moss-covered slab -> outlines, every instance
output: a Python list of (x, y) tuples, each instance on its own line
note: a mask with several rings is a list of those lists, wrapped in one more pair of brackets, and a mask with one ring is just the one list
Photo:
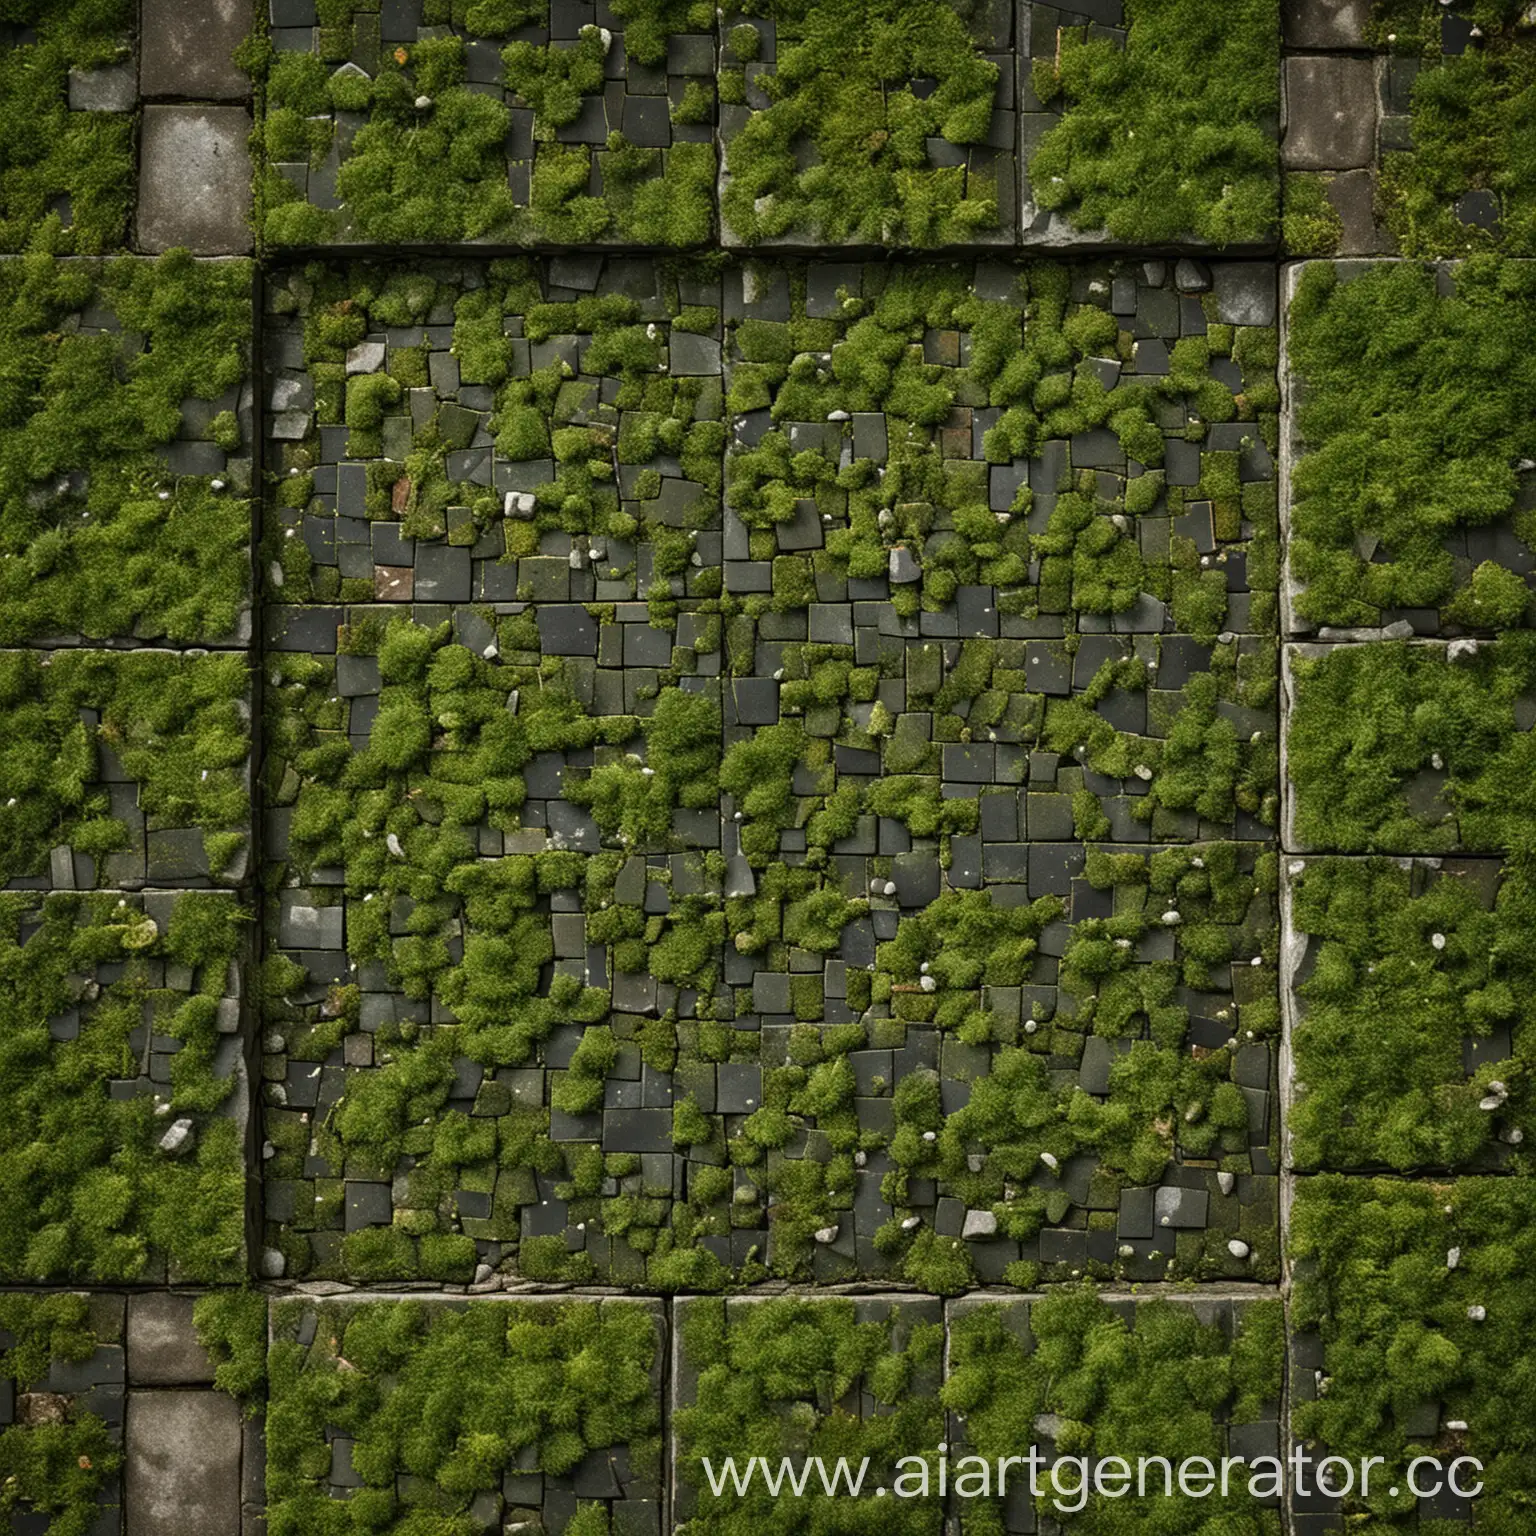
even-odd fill
[[(698, 1536), (722, 1536), (742, 1529), (785, 1534), (799, 1529), (800, 1500), (771, 1494), (759, 1475), (744, 1492), (721, 1476), (724, 1461), (761, 1455), (771, 1476), (779, 1473), (781, 1457), (797, 1476), (804, 1457), (822, 1457), (829, 1479), (840, 1466), (849, 1476), (832, 1490), (807, 1490), (839, 1531), (893, 1531), (908, 1536), (936, 1536), (943, 1529), (945, 1501), (937, 1486), (945, 1417), (939, 1398), (944, 1366), (944, 1306), (936, 1300), (877, 1295), (834, 1299), (792, 1295), (780, 1297), (690, 1298), (675, 1302), (672, 1384), (672, 1528)], [(881, 1497), (874, 1489), (901, 1471), (909, 1476), (902, 1497)], [(867, 1478), (856, 1495), (847, 1491), (865, 1459)], [(706, 1461), (724, 1486), (718, 1497), (711, 1489)]]
[(1534, 1047), (1526, 1014), (1532, 991), (1532, 891), (1522, 866), (1488, 859), (1427, 860), (1297, 859), (1288, 866), (1288, 901), (1294, 940), (1288, 951), (1288, 984), (1292, 990), (1289, 1048), (1293, 1079), (1286, 1121), (1289, 1161), (1299, 1169), (1430, 1168), (1526, 1170), (1522, 1145), (1532, 1117), (1526, 1064)]
[(251, 804), (249, 675), (245, 659), (237, 654), (72, 650), (60, 652), (0, 651), (0, 887), (16, 890), (234, 886), (244, 879), (249, 860)]
[(1017, 236), (1017, 157), (1012, 0), (883, 0), (873, 5), (844, 0), (808, 5), (801, 0), (752, 0), (727, 7), (721, 16), (720, 128), (724, 151), (719, 197), (725, 244), (916, 247), (1015, 243)]
[(844, 854), (879, 859), (869, 874), (912, 884), (899, 904), (918, 907), (937, 894), (940, 864), (949, 885), (976, 890), (986, 879), (1023, 879), (1021, 844), (1084, 841), (1153, 842), (1267, 838), (1277, 822), (1277, 652), (1269, 639), (1231, 636), (1211, 647), (1185, 636), (1084, 636), (1066, 640), (922, 638), (918, 623), (897, 618), (886, 603), (810, 604), (808, 626), (802, 614), (733, 617), (727, 623), (726, 753), (720, 782), (731, 797), (727, 851), (760, 868), (782, 859), (816, 869)]
[(234, 1281), (244, 1274), (246, 1074), (243, 1057), (240, 971), (248, 916), (227, 892), (0, 895), (0, 1186), (5, 1192), (0, 1274), (8, 1282)]
[(698, 268), (585, 252), (545, 260), (289, 269), (276, 275), (268, 289), (266, 353), (271, 465), (263, 560), (269, 598), (283, 602), (609, 602), (658, 595), (712, 597), (719, 593), (722, 419), (720, 277)]
[[(389, 818), (342, 834), (358, 853), (329, 869), (291, 838), (292, 869), (310, 883), (284, 888), (269, 913), (281, 950), (266, 972), (267, 1261), (288, 1274), (398, 1280), (505, 1276), (699, 1289), (770, 1274), (822, 1282), (885, 1275), (945, 1293), (978, 1281), (1024, 1284), (1076, 1274), (1272, 1278), (1277, 1264), (1273, 861), (1252, 844), (1152, 851), (1013, 844), (1007, 883), (921, 894), (923, 855), (895, 860), (838, 855), (826, 876), (780, 861), (747, 888), (717, 852), (646, 855), (555, 849), (543, 824), (563, 802), (527, 802), (528, 829), (501, 832), (503, 858), (464, 856), (445, 879), (422, 883), (459, 834)], [(532, 794), (559, 760), (547, 753), (524, 771)], [(302, 820), (315, 792), (300, 789), (294, 824), (275, 818), (277, 837)], [(413, 800), (443, 792), (419, 774)]]
[[(1042, 844), (1029, 847), (1030, 881), (937, 893), (904, 909), (888, 885), (839, 915), (822, 894), (795, 897), (790, 870), (770, 871), (754, 901), (726, 903), (732, 928), (755, 919), (754, 948), (726, 955), (726, 977), (735, 990), (736, 1050), (760, 1069), (761, 1108), (739, 1123), (726, 1114), (723, 1144), (735, 1166), (733, 1244), (761, 1243), (759, 1202), (771, 1207), (764, 1257), (772, 1273), (827, 1282), (882, 1275), (942, 1294), (985, 1283), (1027, 1287), (1081, 1276), (1270, 1278), (1278, 1275), (1275, 948), (1274, 859), (1235, 844), (1148, 851), (1122, 847), (1093, 852)], [(735, 1082), (735, 1067), (720, 1064), (716, 1083)], [(845, 923), (836, 952), (824, 949)]]
[(725, 283), (727, 405), (734, 422), (727, 462), (725, 590), (783, 609), (814, 601), (891, 602), (900, 618), (921, 618), (923, 634), (1058, 638), (1067, 633), (1273, 633), (1278, 552), (1273, 455), (1279, 446), (1275, 269), (1262, 264), (1184, 261), (1130, 264), (969, 261), (941, 266), (819, 261), (727, 268)]
[[(1528, 1180), (1494, 1176), (1431, 1184), (1327, 1175), (1298, 1181), (1289, 1241), (1294, 1273), (1291, 1307), (1290, 1423), (1315, 1463), (1326, 1454), (1354, 1459), (1354, 1490), (1341, 1500), (1318, 1495), (1297, 1502), (1297, 1517), (1316, 1531), (1345, 1529), (1348, 1521), (1426, 1532), (1466, 1528), (1517, 1531), (1526, 1523), (1534, 1489), (1527, 1453), (1531, 1404), (1524, 1382), (1535, 1295), (1529, 1283), (1536, 1229), (1536, 1193)], [(1482, 1497), (1469, 1501), (1447, 1485), (1452, 1463), (1467, 1455), (1481, 1465), (1457, 1467), (1456, 1489), (1482, 1488)], [(1361, 1496), (1359, 1467), (1366, 1456), (1385, 1459), (1372, 1470), (1368, 1497)], [(1408, 1463), (1421, 1456), (1440, 1465), (1419, 1467), (1417, 1483), (1408, 1482)], [(1416, 1500), (1413, 1488), (1440, 1489), (1437, 1495)], [(1329, 1471), (1335, 1489), (1344, 1481), (1336, 1466)]]
[(1436, 0), (1370, 0), (1331, 17), (1321, 5), (1299, 5), (1287, 9), (1285, 188), (1285, 242), (1290, 253), (1301, 256), (1395, 254), (1417, 257), (1457, 257), (1491, 249), (1524, 256), (1536, 254), (1536, 177), (1518, 149), (1526, 124), (1529, 93), (1536, 76), (1536, 22), (1520, 0), (1471, 0), (1448, 7)]
[(1530, 762), (1536, 716), (1536, 637), (1521, 631), (1493, 641), (1390, 641), (1332, 646), (1305, 643), (1285, 647), (1287, 801), (1284, 838), (1288, 849), (1312, 852), (1422, 854), (1527, 852), (1536, 841)]
[(635, 1220), (671, 1200), (675, 1035), (713, 1016), (724, 922), (716, 772), (722, 740), (717, 686), (707, 674), (718, 647), (718, 617), (685, 610), (655, 628), (652, 609), (631, 602), (594, 614), (581, 604), (502, 605), (506, 610), (400, 608), (275, 610), (267, 703), (267, 851), (283, 884), (268, 915), (280, 952), (268, 967), (268, 1133), (279, 1150), (268, 1171), (269, 1242), (293, 1271), (468, 1279), (478, 1262), (501, 1263), (522, 1239), (520, 1269), (536, 1278), (574, 1278), (616, 1264), (629, 1281), (642, 1280), (647, 1262), (629, 1245), (613, 1260), (603, 1229), (568, 1253), (565, 1200), (616, 1196)]
[[(966, 1297), (947, 1304), (948, 1368), (941, 1399), (948, 1411), (949, 1480), (971, 1519), (1000, 1531), (1113, 1528), (1109, 1522), (1192, 1529), (1217, 1518), (1258, 1536), (1279, 1536), (1281, 1526), (1281, 1404), (1285, 1349), (1284, 1307), (1278, 1297), (1104, 1296), (1085, 1286), (1038, 1300), (1001, 1302)], [(1164, 1457), (1174, 1467), (1191, 1457), (1243, 1459), (1225, 1494), (1191, 1500), (1151, 1467), (1142, 1494), (1137, 1479), (1141, 1458)], [(1118, 1458), (1131, 1477), (1113, 1498), (1083, 1488), (1082, 1460), (1056, 1467), (1057, 1459), (1086, 1457), (1111, 1478)], [(1003, 1457), (1020, 1457), (1020, 1447), (1038, 1448), (1041, 1463), (1034, 1471), (1041, 1497), (1031, 1497), (1031, 1467), (1023, 1461), (999, 1471)]]
[(1343, 638), (1360, 631), (1454, 635), (1519, 628), (1529, 623), (1536, 543), (1536, 432), (1529, 407), (1536, 374), (1529, 338), (1536, 316), (1536, 264), (1485, 257), (1461, 263), (1347, 262), (1301, 264), (1285, 269), (1289, 400), (1283, 501), (1289, 536), (1285, 615), (1288, 631)]
[(377, 1530), (402, 1521), (458, 1530), (542, 1529), (577, 1536), (663, 1530), (663, 1377), (666, 1331), (661, 1303), (618, 1299), (447, 1300), (278, 1301), (273, 1304), (267, 1444), (268, 1519), (274, 1529), (312, 1529), (331, 1522), (339, 1501), (347, 1518)]
[(0, 403), (0, 644), (46, 640), (51, 645), (109, 640), (243, 645), (249, 641), (250, 502), (254, 429), (250, 380), (254, 268), (246, 261), (194, 261), (183, 253), (157, 260), (61, 261), (43, 255), (0, 261), (0, 345), (6, 358), (8, 386)]
[(1278, 0), (1237, 0), (1215, 7), (1198, 0), (1067, 0), (1061, 5), (1019, 0), (1019, 95), (1022, 237), (1026, 246), (1108, 241), (1133, 246), (1264, 244), (1274, 238), (1279, 216), (1279, 10)]
[(265, 61), (258, 222), (268, 247), (355, 243), (398, 246), (474, 243), (591, 245), (606, 242), (673, 247), (705, 245), (714, 230), (716, 47), (714, 6), (694, 0), (492, 0), (475, 4), (430, 0), (396, 6), (326, 0), (290, 5), (273, 0), (269, 51)]
[(0, 1458), (7, 1469), (5, 1509), (14, 1531), (118, 1531), (121, 1520), (124, 1407), (126, 1394), (124, 1296), (105, 1294), (11, 1292), (0, 1298), (0, 1388), (5, 1410), (0, 1415)]
[(129, 0), (20, 0), (7, 8), (0, 34), (0, 162), (6, 166), (5, 184), (0, 193), (0, 252), (39, 248), (59, 253), (104, 254), (125, 244), (135, 182), (134, 118), (138, 89), (132, 46), (138, 8)]

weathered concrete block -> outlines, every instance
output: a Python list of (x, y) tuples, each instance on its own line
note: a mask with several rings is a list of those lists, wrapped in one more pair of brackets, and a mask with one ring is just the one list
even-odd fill
[(1282, 145), (1282, 161), (1288, 169), (1353, 169), (1368, 166), (1374, 157), (1376, 128), (1375, 62), (1368, 58), (1325, 56), (1292, 57), (1285, 61), (1287, 123)]
[(201, 0), (201, 4), (189, 5), (183, 0), (142, 0), (140, 88), (144, 96), (171, 96), (212, 100), (238, 100), (251, 95), (250, 79), (234, 62), (233, 55), (252, 28), (251, 6), (244, 0)]
[(251, 251), (251, 166), (248, 143), (253, 121), (247, 108), (230, 106), (149, 106), (143, 114), (137, 228), (140, 248), (151, 254), (182, 246), (199, 255), (241, 254)]
[(237, 1403), (223, 1393), (151, 1390), (130, 1392), (127, 1412), (124, 1499), (127, 1528), (140, 1536), (226, 1536), (240, 1529), (241, 1422)]
[(127, 1329), (129, 1370), (131, 1385), (179, 1386), (212, 1383), (213, 1365), (199, 1341), (193, 1323), (193, 1297), (158, 1292), (132, 1295), (129, 1299)]
[(1282, 0), (1282, 19), (1285, 41), (1288, 47), (1325, 50), (1361, 48), (1365, 46), (1364, 29), (1370, 13), (1370, 0)]

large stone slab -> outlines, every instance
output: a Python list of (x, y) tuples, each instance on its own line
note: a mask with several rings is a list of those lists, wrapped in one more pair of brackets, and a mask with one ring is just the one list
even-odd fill
[(174, 1386), (207, 1384), (213, 1381), (213, 1365), (197, 1336), (193, 1323), (194, 1297), (161, 1292), (130, 1295), (127, 1312), (127, 1330), (130, 1377), (133, 1385)]
[(227, 1536), (240, 1529), (241, 1420), (235, 1400), (221, 1393), (153, 1390), (131, 1393), (126, 1416), (125, 1507), (127, 1529), (137, 1536)]
[(1347, 170), (1370, 166), (1374, 155), (1376, 130), (1375, 65), (1372, 59), (1330, 56), (1291, 57), (1285, 61), (1286, 128), (1281, 148), (1283, 164), (1289, 169), (1320, 170)]
[(242, 254), (251, 250), (250, 207), (251, 163), (247, 141), (253, 128), (251, 114), (244, 106), (148, 106), (143, 115), (137, 224), (140, 249), (155, 254), (181, 246), (198, 255)]
[(194, 6), (183, 0), (143, 0), (141, 11), (141, 45), (140, 90), (144, 96), (168, 96), (209, 100), (237, 100), (250, 97), (250, 78), (235, 64), (233, 56), (251, 29), (251, 7), (245, 0), (203, 0)]

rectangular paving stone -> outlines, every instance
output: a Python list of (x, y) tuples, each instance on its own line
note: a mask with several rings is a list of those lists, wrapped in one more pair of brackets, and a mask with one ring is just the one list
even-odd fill
[(150, 254), (184, 247), (197, 255), (237, 255), (251, 250), (250, 211), (251, 163), (248, 144), (252, 128), (251, 112), (243, 106), (150, 105), (144, 109), (140, 143), (139, 193), (136, 219), (137, 245)]
[(226, 1536), (240, 1524), (240, 1410), (232, 1398), (217, 1392), (142, 1390), (130, 1394), (126, 1421), (124, 1485), (124, 1508), (128, 1529), (151, 1536)]

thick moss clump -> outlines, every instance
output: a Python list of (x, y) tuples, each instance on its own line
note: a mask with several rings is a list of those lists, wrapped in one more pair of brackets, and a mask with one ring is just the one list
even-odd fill
[(131, 902), (113, 895), (0, 896), (0, 1242), (0, 1274), (7, 1282), (88, 1280), (99, 1283), (164, 1280), (168, 1264), (174, 1279), (227, 1282), (243, 1273), (244, 1173), (233, 1064), (239, 1038), (221, 1027), (230, 964), (239, 953), (242, 915), (230, 896), (209, 892)]
[(1032, 38), (1032, 90), (1046, 106), (1061, 105), (1062, 120), (1045, 136), (1028, 164), (1033, 198), (1040, 208), (1063, 212), (1077, 230), (1105, 229), (1118, 241), (1146, 245), (1194, 236), (1219, 246), (1270, 239), (1278, 219), (1279, 16), (1277, 0), (1230, 0), (1217, 7), (1200, 0), (1127, 0), (1124, 44), (1080, 28)]
[[(1531, 102), (1536, 92), (1536, 40), (1531, 31), (1530, 7), (1521, 0), (1476, 0), (1458, 6), (1448, 21), (1455, 25), (1474, 24), (1480, 31), (1459, 54), (1445, 54), (1442, 32), (1446, 11), (1436, 0), (1376, 0), (1368, 36), (1393, 52), (1393, 66), (1418, 64), (1411, 86), (1410, 146), (1384, 154), (1378, 201), (1382, 217), (1404, 255), (1449, 257), (1494, 248), (1525, 257), (1536, 253), (1536, 169), (1525, 149), (1532, 126)], [(1463, 217), (1463, 200), (1469, 193), (1494, 198), (1494, 219)]]
[(1500, 880), (1495, 865), (1462, 863), (1437, 874), (1387, 861), (1310, 860), (1292, 886), (1295, 924), (1312, 944), (1297, 992), (1302, 1010), (1292, 1041), (1298, 1095), (1288, 1123), (1295, 1165), (1304, 1168), (1484, 1166), (1509, 1154), (1511, 1128), (1530, 1122), (1530, 1059), (1536, 1051), (1536, 1032), (1530, 1028), (1536, 966), (1536, 897), (1524, 862), (1509, 866)]
[(1536, 635), (1517, 633), (1495, 642), (1438, 644), (1392, 642), (1342, 647), (1313, 656), (1300, 649), (1293, 657), (1294, 698), (1288, 726), (1288, 771), (1294, 790), (1294, 830), (1299, 846), (1322, 852), (1445, 853), (1457, 850), (1480, 853), (1530, 852), (1536, 841)]
[(123, 65), (133, 70), (131, 35), (137, 12), (130, 0), (10, 0), (4, 10), (5, 37), (0, 47), (0, 164), (6, 168), (0, 191), (0, 252), (43, 247), (58, 254), (101, 254), (123, 245), (136, 182), (132, 113), (69, 110), (69, 73)]
[[(999, 89), (999, 69), (968, 30), (983, 9), (968, 0), (953, 5), (935, 0), (832, 0), (764, 0), (745, 9), (772, 19), (777, 55), (771, 70), (755, 71), (746, 99), (757, 108), (727, 145), (722, 217), (732, 234), (746, 245), (797, 234), (822, 242), (920, 246), (973, 242), (999, 230), (999, 189), (965, 168), (965, 147), (987, 142)], [(741, 68), (758, 56), (760, 33), (747, 20), (728, 31), (725, 78), (747, 91)], [(930, 162), (928, 140), (942, 140), (951, 158), (940, 166)], [(1012, 160), (1000, 161), (1001, 174), (1011, 174)]]
[(214, 1363), (214, 1383), (219, 1389), (241, 1400), (248, 1416), (256, 1414), (265, 1403), (267, 1374), (268, 1330), (268, 1297), (254, 1290), (225, 1288), (201, 1295), (194, 1305), (193, 1320), (198, 1340)]
[[(372, 265), (306, 266), (275, 279), (270, 294), (274, 345), (290, 348), (302, 339), (304, 379), (295, 363), (283, 380), (304, 403), (267, 486), (274, 507), (262, 545), (272, 596), (286, 602), (371, 601), (376, 595), (372, 555), (359, 573), (312, 560), (308, 537), (334, 542), (337, 467), (365, 466), (364, 509), (370, 522), (395, 522), (403, 539), (469, 547), (483, 567), (547, 555), (540, 538), (553, 532), (582, 536), (581, 553), (602, 580), (633, 579), (641, 540), (650, 579), (694, 592), (720, 577), (690, 563), (699, 533), (719, 520), (724, 389), (717, 373), (669, 373), (670, 352), (718, 323), (714, 309), (680, 302), (703, 268), (681, 261), (660, 269), (647, 263), (630, 282), (616, 258), (605, 273), (601, 292), (572, 297), (552, 281), (551, 263), (507, 259), (468, 269), (430, 262), (399, 270)], [(373, 372), (348, 371), (348, 356), (368, 340), (387, 338)], [(548, 597), (529, 578), (530, 564), (516, 578), (520, 597)]]
[(1302, 384), (1295, 421), (1304, 449), (1293, 471), (1290, 558), (1298, 617), (1328, 626), (1376, 625), (1388, 610), (1438, 608), (1445, 622), (1467, 629), (1506, 629), (1527, 624), (1531, 597), (1525, 580), (1504, 567), (1521, 548), (1517, 541), (1495, 542), (1509, 524), (1520, 542), (1536, 541), (1536, 488), (1518, 466), (1536, 455), (1536, 353), (1529, 341), (1536, 322), (1536, 271), (1531, 264), (1480, 258), (1446, 272), (1404, 263), (1381, 264), (1343, 282), (1333, 265), (1306, 268), (1290, 308), (1290, 363)]
[[(1005, 1530), (996, 1474), (998, 1460), (1039, 1444), (1046, 1458), (1036, 1508), (1043, 1519), (1062, 1518), (1066, 1529), (1103, 1536), (1119, 1531), (1241, 1531), (1247, 1536), (1280, 1536), (1279, 1467), (1270, 1467), (1268, 1499), (1254, 1498), (1247, 1468), (1237, 1469), (1229, 1493), (1200, 1500), (1166, 1489), (1159, 1471), (1151, 1470), (1142, 1495), (1135, 1482), (1139, 1459), (1162, 1456), (1174, 1465), (1201, 1455), (1219, 1468), (1224, 1455), (1278, 1458), (1285, 1325), (1279, 1300), (1202, 1303), (1185, 1299), (1107, 1302), (1086, 1286), (1030, 1303), (958, 1305), (951, 1314), (949, 1373), (941, 1397), (963, 1425), (964, 1444), (951, 1448), (951, 1478), (954, 1489), (984, 1496), (967, 1502), (969, 1529), (988, 1534)], [(1112, 1500), (1079, 1488), (1086, 1470), (1117, 1456), (1131, 1467), (1131, 1482)], [(1028, 1501), (1029, 1468), (1009, 1468), (1008, 1510)], [(1049, 1469), (1051, 1443), (1059, 1456), (1083, 1460)], [(1011, 1512), (1005, 1529), (1018, 1529)]]
[[(570, 1532), (607, 1533), (612, 1512), (635, 1500), (654, 1517), (661, 1486), (661, 1311), (656, 1305), (612, 1300), (555, 1304), (478, 1301), (459, 1306), (409, 1301), (279, 1305), (270, 1355), (271, 1397), (266, 1420), (268, 1522), (274, 1533), (382, 1530), (458, 1533), (501, 1524), (504, 1489), (508, 1525), (522, 1512), (533, 1526), (565, 1502)], [(620, 1468), (624, 1492), (576, 1506), (571, 1479), (594, 1452), (609, 1481)], [(333, 1447), (344, 1442), (349, 1456), (339, 1461)], [(338, 1467), (343, 1489), (330, 1484)]]
[(1329, 257), (1336, 252), (1343, 235), (1343, 220), (1328, 196), (1329, 179), (1322, 174), (1309, 172), (1293, 172), (1286, 175), (1284, 180), (1282, 233), (1285, 253), (1291, 257)]
[(1531, 1330), (1536, 1327), (1536, 1288), (1529, 1283), (1536, 1256), (1536, 1191), (1526, 1179), (1480, 1178), (1433, 1184), (1327, 1176), (1299, 1181), (1291, 1230), (1291, 1253), (1297, 1267), (1289, 1320), (1307, 1363), (1293, 1373), (1291, 1422), (1295, 1436), (1312, 1444), (1312, 1454), (1386, 1458), (1372, 1473), (1369, 1501), (1346, 1500), (1345, 1517), (1410, 1525), (1415, 1502), (1404, 1471), (1414, 1456), (1437, 1456), (1444, 1464), (1459, 1454), (1477, 1458), (1483, 1470), (1462, 1484), (1483, 1483), (1474, 1521), (1480, 1531), (1518, 1533), (1527, 1525), (1536, 1483), (1529, 1456), (1533, 1410), (1529, 1383)]
[[(964, 585), (996, 586), (998, 613), (1030, 619), (1059, 615), (1071, 628), (1104, 628), (1097, 618), (1140, 626), (1147, 596), (1170, 607), (1175, 627), (1209, 643), (1227, 629), (1264, 632), (1274, 629), (1279, 535), (1270, 455), (1278, 448), (1277, 333), (1273, 327), (1223, 325), (1214, 293), (1182, 336), (1172, 283), (1107, 266), (1089, 271), (1040, 261), (988, 278), (984, 299), (977, 267), (867, 265), (832, 297), (809, 290), (816, 273), (790, 268), (791, 318), (781, 322), (745, 317), (728, 330), (727, 408), (735, 415), (769, 412), (769, 425), (734, 444), (726, 461), (726, 500), (750, 530), (753, 559), (775, 559), (771, 597), (748, 599), (780, 611), (808, 604), (825, 578), (882, 579), (903, 556), (918, 572), (892, 584), (891, 599), (900, 617), (946, 610)], [(1130, 278), (1163, 334), (1138, 340), (1106, 306), (1111, 285)], [(1230, 624), (1226, 568), (1235, 552), (1246, 556), (1247, 619)], [(812, 556), (802, 554), (807, 509), (822, 523)], [(857, 417), (883, 414), (877, 433), (861, 431)], [(748, 268), (754, 285), (773, 283), (773, 270)]]
[(137, 784), (137, 808), (148, 828), (201, 829), (209, 871), (215, 879), (243, 872), (250, 818), (248, 672), (241, 655), (80, 652), (0, 652), (0, 718), (7, 723), (0, 752), (0, 881), (44, 874), (51, 850), (64, 845), (92, 860), (97, 885), (114, 883), (114, 856), (125, 849), (124, 870), (144, 882), (143, 851), (132, 849), (129, 825), (114, 811), (113, 784)]
[[(42, 255), (0, 263), (0, 346), (6, 359), (6, 385), (0, 392), (0, 643), (63, 635), (192, 641), (230, 638), (249, 588), (249, 454), (236, 414), (250, 359), (252, 267), (248, 262), (197, 262), (179, 252), (152, 261), (59, 262)], [(179, 474), (164, 453), (206, 447), (219, 463), (242, 451), (221, 473)]]
[[(11, 1412), (0, 1434), (0, 1514), (14, 1521), (12, 1529), (44, 1529), (52, 1536), (84, 1536), (95, 1528), (102, 1496), (121, 1465), (120, 1428), (114, 1432), (97, 1414), (74, 1409), (59, 1421), (13, 1422)], [(79, 1294), (30, 1295), (13, 1293), (0, 1298), (0, 1326), (7, 1342), (0, 1354), (0, 1378), (18, 1393), (43, 1389), (52, 1364), (84, 1364), (103, 1344), (120, 1344), (120, 1338), (100, 1339), (93, 1325), (91, 1299)]]
[(704, 1479), (704, 1458), (718, 1470), (728, 1457), (763, 1456), (770, 1473), (778, 1473), (780, 1457), (821, 1457), (829, 1478), (842, 1457), (853, 1477), (867, 1457), (871, 1482), (899, 1468), (911, 1479), (902, 1488), (924, 1496), (877, 1499), (868, 1485), (860, 1498), (848, 1494), (846, 1481), (831, 1498), (817, 1485), (814, 1500), (827, 1530), (856, 1535), (936, 1536), (942, 1525), (943, 1500), (937, 1492), (937, 1458), (945, 1433), (939, 1394), (943, 1355), (941, 1308), (934, 1303), (863, 1299), (810, 1300), (787, 1297), (757, 1303), (694, 1299), (678, 1307), (683, 1359), (674, 1424), (678, 1450), (675, 1466), (688, 1536), (725, 1536), (747, 1530), (784, 1536), (802, 1531), (805, 1502), (771, 1495), (760, 1477), (742, 1494), (728, 1480), (717, 1498)]
[[(712, 233), (716, 153), (703, 127), (714, 120), (714, 92), (703, 79), (678, 80), (683, 93), (668, 106), (668, 122), (699, 128), (661, 149), (633, 143), (614, 125), (600, 146), (559, 141), (558, 130), (571, 124), (614, 76), (604, 70), (612, 33), (590, 24), (575, 38), (549, 41), (547, 4), (432, 5), (419, 39), (380, 51), (377, 21), (367, 50), (379, 59), (373, 74), (348, 66), (366, 18), (343, 9), (340, 26), (321, 26), (315, 53), (276, 53), (261, 61), (267, 104), (260, 142), (266, 160), (260, 184), (261, 228), (269, 246), (317, 245), (340, 239), (377, 244), (507, 243), (620, 241), (677, 248), (704, 244)], [(696, 0), (634, 0), (613, 8), (625, 18), (628, 59), (665, 70), (669, 32), (709, 32), (714, 10)], [(310, 188), (321, 173), (333, 176), (337, 212), (323, 208), (282, 172), (283, 165), (309, 170)], [(500, 80), (487, 80), (467, 50), (503, 43)], [(531, 109), (532, 125), (518, 122)]]

